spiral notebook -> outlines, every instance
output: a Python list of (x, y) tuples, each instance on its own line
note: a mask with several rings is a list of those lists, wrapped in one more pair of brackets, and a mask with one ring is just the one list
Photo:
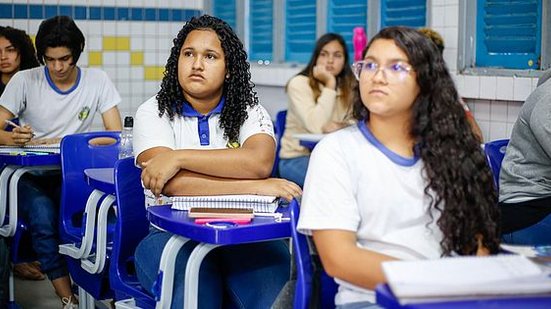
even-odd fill
[(0, 145), (0, 153), (13, 153), (13, 154), (30, 152), (29, 153), (35, 152), (52, 153), (60, 153), (60, 144), (59, 143), (55, 144), (38, 144), (34, 145), (16, 146), (10, 146)]
[(269, 213), (274, 213), (278, 206), (279, 199), (275, 196), (253, 195), (217, 195), (213, 196), (175, 196), (171, 197), (172, 203), (172, 209), (181, 210), (188, 210), (192, 207), (205, 207), (230, 208), (253, 209), (254, 212)]

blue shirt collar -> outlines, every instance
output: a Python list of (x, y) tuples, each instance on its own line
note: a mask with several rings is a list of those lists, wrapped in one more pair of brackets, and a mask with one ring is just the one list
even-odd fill
[(70, 93), (76, 89), (79, 85), (81, 77), (81, 72), (80, 68), (76, 65), (77, 75), (76, 80), (74, 85), (69, 89), (65, 91), (60, 90), (55, 84), (53, 80), (52, 80), (48, 69), (47, 66), (44, 66), (44, 70), (46, 79), (51, 88), (56, 92), (62, 95), (66, 95)]
[(396, 153), (389, 149), (385, 146), (375, 137), (367, 126), (365, 120), (363, 120), (358, 122), (358, 126), (360, 131), (365, 138), (388, 158), (393, 162), (399, 165), (404, 166), (412, 166), (419, 160), (419, 156), (415, 152), (413, 157), (404, 157)]
[(189, 117), (195, 117), (199, 118), (204, 117), (209, 117), (213, 114), (219, 114), (221, 113), (225, 103), (225, 96), (222, 96), (219, 102), (215, 108), (211, 110), (208, 114), (204, 115), (201, 114), (194, 109), (189, 103), (184, 101), (184, 103), (182, 109), (182, 116)]

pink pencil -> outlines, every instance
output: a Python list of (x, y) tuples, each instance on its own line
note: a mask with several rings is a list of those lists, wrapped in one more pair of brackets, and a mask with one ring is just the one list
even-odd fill
[(248, 224), (250, 223), (251, 219), (249, 218), (245, 219), (241, 218), (198, 218), (194, 220), (196, 224), (204, 224), (218, 222), (229, 222), (234, 223), (239, 225)]

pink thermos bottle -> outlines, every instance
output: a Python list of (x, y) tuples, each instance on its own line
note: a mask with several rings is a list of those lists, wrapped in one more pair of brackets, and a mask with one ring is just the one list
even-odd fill
[(354, 56), (354, 61), (358, 61), (361, 60), (362, 56), (362, 52), (365, 47), (367, 43), (367, 39), (366, 34), (363, 27), (355, 27), (353, 30), (353, 34)]

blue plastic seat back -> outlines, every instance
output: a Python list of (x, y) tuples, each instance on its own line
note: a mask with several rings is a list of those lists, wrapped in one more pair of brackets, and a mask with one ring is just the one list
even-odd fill
[[(297, 231), (297, 226), (299, 217), (300, 209), (298, 202), (294, 200), (289, 204), (292, 230), (291, 230), (293, 251), (295, 259), (297, 271), (297, 280), (293, 308), (298, 309), (305, 309), (310, 307), (311, 296), (314, 288), (313, 280), (313, 263), (308, 244), (307, 236), (302, 234)], [(327, 275), (326, 271), (321, 271), (320, 278), (320, 282), (321, 308), (335, 308), (334, 299), (338, 287), (333, 278)]]
[(486, 157), (488, 163), (492, 171), (494, 182), (496, 189), (499, 189), (499, 176), (502, 162), (505, 154), (506, 148), (509, 142), (509, 139), (502, 139), (500, 140), (496, 140), (488, 142), (484, 146), (484, 150)]
[(115, 185), (117, 200), (116, 208), (117, 210), (117, 222), (114, 235), (113, 249), (112, 249), (110, 269), (110, 279), (111, 287), (115, 292), (117, 299), (124, 299), (133, 297), (139, 306), (145, 308), (152, 308), (156, 305), (153, 297), (149, 296), (140, 285), (134, 271), (134, 252), (138, 244), (148, 234), (149, 222), (147, 219), (144, 198), (144, 193), (141, 184), (141, 170), (134, 165), (134, 157), (122, 159), (116, 162), (115, 167)]
[[(120, 132), (116, 131), (93, 132), (74, 134), (65, 136), (61, 143), (62, 188), (60, 215), (60, 237), (63, 242), (73, 242), (78, 241), (81, 237), (82, 217), (88, 197), (92, 191), (91, 187), (86, 183), (86, 179), (84, 174), (84, 170), (90, 168), (104, 168), (113, 167), (118, 157), (118, 147), (120, 140)], [(115, 139), (116, 143), (109, 145), (94, 145), (90, 144), (90, 140), (101, 137)]]
[(279, 176), (278, 172), (279, 154), (281, 147), (281, 141), (283, 134), (285, 130), (286, 120), (287, 114), (287, 110), (283, 110), (278, 112), (276, 116), (276, 120), (274, 129), (276, 137), (276, 152), (273, 169), (272, 170), (272, 177), (277, 177)]

